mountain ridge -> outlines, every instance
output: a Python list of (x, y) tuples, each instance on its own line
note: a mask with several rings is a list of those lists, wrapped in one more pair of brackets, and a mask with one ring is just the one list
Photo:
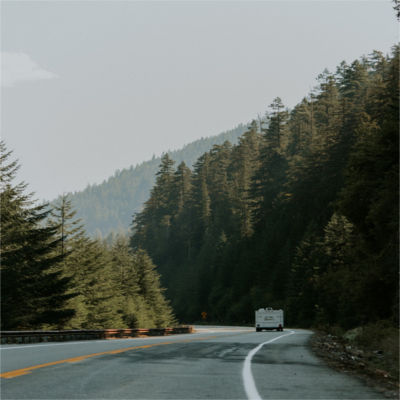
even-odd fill
[[(155, 174), (162, 158), (154, 155), (152, 159), (123, 169), (117, 169), (115, 173), (101, 183), (88, 185), (84, 190), (67, 193), (77, 213), (77, 217), (81, 219), (88, 234), (92, 236), (105, 237), (112, 233), (124, 233), (128, 232), (134, 213), (138, 212), (148, 197), (155, 180)], [(185, 145), (180, 149), (167, 152), (176, 163), (176, 167), (182, 161), (191, 168), (199, 156), (210, 149), (214, 144), (221, 144), (228, 140), (234, 145), (246, 129), (247, 124), (240, 124), (234, 128), (213, 136), (201, 138)], [(50, 203), (57, 202), (58, 197)]]

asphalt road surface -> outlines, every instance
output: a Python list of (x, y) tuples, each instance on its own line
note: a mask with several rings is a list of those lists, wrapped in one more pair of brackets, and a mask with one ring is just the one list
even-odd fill
[(334, 371), (310, 353), (307, 343), (312, 331), (286, 329), (282, 332), (264, 332), (256, 333), (254, 329), (226, 327), (199, 327), (194, 334), (147, 338), (16, 345), (5, 345), (1, 347), (1, 399), (304, 399), (379, 399), (384, 398), (354, 378)]

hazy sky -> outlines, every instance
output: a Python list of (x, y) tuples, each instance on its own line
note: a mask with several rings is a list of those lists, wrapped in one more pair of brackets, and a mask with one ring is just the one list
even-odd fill
[(398, 40), (398, 27), (391, 1), (280, 1), (251, 2), (205, 1), (156, 2), (114, 1), (60, 1), (44, 2), (1, 1), (2, 33), (2, 136), (22, 165), (19, 178), (27, 182), (38, 198), (52, 199), (63, 192), (81, 190), (89, 183), (98, 183), (112, 175), (114, 171), (144, 161), (169, 149), (176, 149), (198, 138), (217, 134), (264, 113), (274, 97), (279, 96), (291, 108), (315, 85), (315, 78), (325, 67), (333, 71), (342, 60), (349, 62), (375, 49), (387, 53)]

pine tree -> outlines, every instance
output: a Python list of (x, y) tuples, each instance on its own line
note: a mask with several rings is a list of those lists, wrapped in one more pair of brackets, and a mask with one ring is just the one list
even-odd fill
[[(137, 249), (142, 248), (147, 248), (155, 261), (159, 262), (162, 253), (168, 247), (168, 243), (171, 227), (171, 221), (173, 214), (173, 207), (171, 203), (171, 199), (173, 188), (174, 171), (173, 170), (174, 161), (166, 153), (162, 158), (156, 177), (156, 181), (155, 185), (151, 191), (150, 197), (145, 203), (143, 211), (135, 215), (133, 223), (133, 228), (134, 234), (132, 235), (131, 242), (132, 247)], [(159, 246), (160, 242), (166, 245), (165, 249)]]
[(128, 238), (124, 236), (118, 235), (114, 238), (110, 248), (110, 252), (116, 291), (121, 294), (119, 308), (124, 324), (130, 328), (148, 328), (147, 322), (153, 317), (150, 309), (146, 306), (144, 297), (140, 294), (139, 277), (134, 255), (131, 250)]
[(210, 188), (209, 194), (210, 198), (211, 214), (213, 229), (213, 236), (219, 237), (222, 233), (231, 236), (233, 232), (232, 219), (232, 196), (233, 198), (232, 186), (230, 180), (229, 168), (232, 150), (232, 146), (228, 141), (221, 145), (214, 145), (210, 152), (210, 164), (208, 178), (208, 184)]
[(242, 136), (239, 140), (239, 144), (232, 150), (232, 161), (230, 167), (230, 172), (232, 176), (231, 181), (235, 195), (233, 208), (235, 213), (239, 215), (240, 233), (240, 237), (250, 237), (253, 232), (253, 226), (252, 213), (254, 205), (251, 196), (251, 189), (252, 179), (256, 171), (259, 167), (259, 160), (261, 143), (262, 139), (260, 133), (259, 135), (256, 121), (253, 121), (246, 132)]
[(52, 270), (62, 259), (63, 255), (54, 255), (54, 250), (61, 242), (55, 237), (56, 227), (44, 227), (44, 222), (50, 211), (47, 204), (34, 205), (31, 195), (24, 194), (27, 185), (21, 184), (13, 186), (12, 182), (19, 167), (17, 161), (8, 161), (12, 152), (7, 152), (5, 143), (1, 142), (0, 146), (1, 174), (1, 244), (1, 299), (2, 329), (22, 329), (46, 327), (62, 327), (66, 320), (73, 314), (73, 310), (65, 307), (66, 301), (74, 295), (67, 295), (70, 284), (70, 278), (62, 277), (60, 272)]
[(70, 250), (68, 243), (74, 236), (78, 236), (84, 234), (84, 227), (81, 219), (76, 218), (77, 211), (72, 208), (72, 203), (68, 195), (63, 194), (53, 206), (50, 212), (49, 225), (57, 227), (57, 233), (60, 239), (59, 254), (64, 257)]
[(193, 183), (193, 187), (192, 196), (190, 200), (190, 206), (192, 211), (191, 220), (194, 236), (193, 241), (198, 247), (201, 242), (204, 235), (208, 232), (211, 221), (211, 202), (208, 185), (210, 162), (210, 153), (206, 153), (200, 157), (194, 166)]
[(279, 97), (277, 97), (270, 106), (273, 110), (267, 119), (268, 127), (263, 129), (263, 143), (260, 150), (259, 163), (259, 169), (254, 173), (252, 185), (251, 194), (254, 200), (253, 218), (257, 229), (262, 230), (267, 223), (268, 215), (272, 211), (275, 201), (282, 190), (286, 177), (287, 160), (282, 147), (283, 138), (287, 136), (285, 129), (288, 115), (286, 111), (281, 111), (284, 107)]
[(286, 111), (281, 99), (277, 96), (269, 106), (272, 110), (268, 117), (268, 123), (269, 121), (268, 129), (264, 132), (268, 133), (265, 136), (267, 143), (268, 148), (277, 150), (281, 148), (282, 144), (283, 129), (288, 117), (288, 112)]
[(191, 171), (183, 161), (178, 167), (173, 176), (172, 187), (170, 195), (172, 220), (171, 218), (171, 234), (169, 242), (172, 258), (176, 261), (190, 253), (190, 236), (188, 236), (188, 231), (190, 228), (188, 222), (190, 215), (189, 204), (192, 187), (192, 176)]
[(173, 177), (173, 197), (172, 202), (176, 208), (174, 214), (175, 219), (183, 212), (184, 208), (188, 201), (190, 197), (191, 185), (191, 171), (183, 161), (179, 165)]
[(142, 249), (133, 254), (135, 268), (137, 275), (140, 294), (144, 299), (145, 303), (149, 310), (149, 315), (151, 316), (150, 327), (164, 327), (173, 325), (176, 321), (169, 303), (163, 295), (164, 289), (161, 288), (159, 274), (155, 271), (155, 267), (148, 255)]
[(121, 293), (116, 289), (115, 278), (110, 255), (106, 248), (100, 241), (90, 239), (83, 234), (80, 234), (71, 239), (70, 247), (73, 249), (68, 257), (65, 267), (72, 279), (74, 284), (74, 290), (78, 295), (70, 301), (70, 306), (76, 310), (76, 315), (68, 323), (68, 328), (75, 329), (95, 329), (118, 328), (126, 327), (122, 320), (120, 307), (121, 301)]

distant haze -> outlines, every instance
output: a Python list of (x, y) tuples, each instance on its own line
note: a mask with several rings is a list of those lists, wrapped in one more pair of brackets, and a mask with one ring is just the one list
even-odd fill
[(398, 40), (398, 29), (392, 2), (388, 0), (360, 1), (168, 2), (101, 1), (57, 2), (2, 1), (2, 136), (22, 164), (19, 179), (26, 181), (39, 199), (51, 199), (64, 192), (82, 190), (87, 184), (101, 182), (119, 169), (134, 165), (170, 149), (176, 149), (198, 138), (217, 134), (264, 113), (274, 97), (280, 96), (288, 107), (293, 107), (315, 84), (315, 78), (326, 68), (333, 70), (343, 60), (350, 62), (375, 49), (387, 53)]

